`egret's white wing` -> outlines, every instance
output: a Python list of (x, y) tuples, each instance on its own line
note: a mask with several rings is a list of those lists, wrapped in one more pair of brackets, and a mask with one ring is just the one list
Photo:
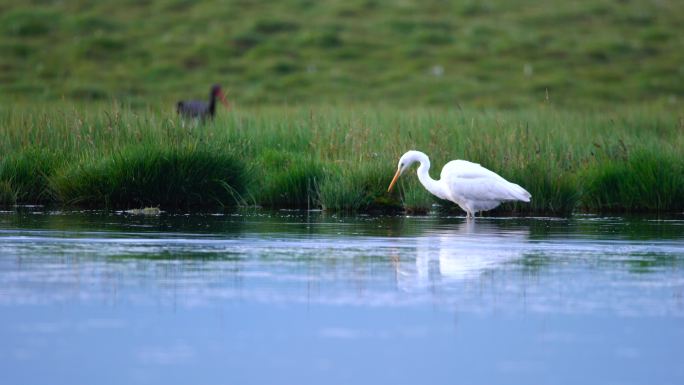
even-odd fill
[(469, 201), (496, 201), (498, 202), (510, 200), (521, 200), (520, 191), (514, 187), (521, 188), (500, 178), (486, 177), (480, 177), (478, 178), (451, 178), (449, 184), (450, 190), (457, 199)]
[(448, 188), (456, 202), (482, 202), (483, 207), (496, 207), (498, 201), (517, 200), (529, 201), (530, 194), (520, 186), (509, 182), (497, 174), (475, 163), (461, 160), (456, 160), (448, 163), (444, 168), (441, 176), (447, 184)]
[(501, 176), (483, 167), (479, 164), (463, 160), (454, 160), (447, 163), (443, 168), (441, 174), (441, 178), (447, 180), (455, 177), (462, 178), (476, 178), (489, 177), (504, 180)]

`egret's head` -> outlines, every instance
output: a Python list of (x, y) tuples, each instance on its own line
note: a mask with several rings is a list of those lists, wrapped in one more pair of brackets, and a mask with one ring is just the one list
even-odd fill
[(396, 172), (389, 186), (388, 191), (389, 192), (392, 190), (398, 179), (400, 175), (404, 173), (413, 163), (417, 161), (418, 152), (413, 150), (407, 152), (403, 155), (401, 157), (398, 163), (398, 167)]

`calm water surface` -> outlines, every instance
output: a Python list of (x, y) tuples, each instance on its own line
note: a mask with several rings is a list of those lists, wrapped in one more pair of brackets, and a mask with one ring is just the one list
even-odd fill
[(0, 212), (0, 384), (641, 384), (683, 384), (684, 374), (684, 220), (581, 216), (570, 219), (538, 218), (480, 218), (468, 223), (458, 217), (338, 217), (316, 213), (286, 212), (225, 215), (133, 217), (120, 214), (41, 212)]

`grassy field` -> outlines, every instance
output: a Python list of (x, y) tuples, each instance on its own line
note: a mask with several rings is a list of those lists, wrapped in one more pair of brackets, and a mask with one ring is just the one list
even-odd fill
[[(434, 178), (447, 160), (460, 158), (478, 162), (531, 191), (532, 204), (502, 206), (501, 211), (565, 215), (577, 211), (680, 212), (684, 207), (684, 132), (682, 115), (684, 91), (684, 2), (674, 0), (510, 1), (464, 1), (412, 0), (389, 2), (369, 0), (195, 1), (181, 0), (91, 1), (6, 0), (0, 3), (0, 204), (38, 203), (117, 208), (159, 207), (185, 210), (240, 205), (358, 211), (402, 209), (424, 213), (435, 201), (412, 176), (406, 176), (393, 196), (385, 192), (399, 156), (408, 149), (420, 149), (432, 157)], [(177, 120), (172, 108), (180, 98), (204, 98), (213, 82), (225, 85), (236, 108), (205, 125)]]
[[(89, 207), (134, 208), (149, 206), (181, 210), (239, 205), (259, 205), (267, 207), (322, 208), (334, 211), (364, 211), (395, 209), (425, 212), (437, 201), (420, 186), (413, 172), (401, 178), (400, 188), (392, 195), (385, 192), (400, 155), (408, 149), (420, 149), (432, 157), (432, 175), (437, 178), (442, 165), (450, 159), (461, 158), (478, 162), (528, 189), (533, 197), (531, 204), (503, 205), (502, 211), (564, 215), (577, 211), (671, 212), (684, 210), (684, 119), (657, 106), (579, 113), (549, 108), (512, 111), (457, 110), (437, 108), (400, 109), (375, 107), (252, 108), (220, 113), (215, 121), (204, 125), (178, 120), (171, 110), (131, 110), (116, 104), (102, 104), (98, 106), (0, 109), (0, 126), (6, 137), (0, 144), (0, 152), (5, 154), (0, 165), (0, 200), (6, 203), (52, 203)], [(440, 202), (447, 211), (454, 206)]]
[(680, 105), (684, 92), (684, 2), (677, 0), (584, 0), (576, 1), (490, 0), (476, 1), (408, 0), (384, 2), (373, 0), (283, 0), (279, 1), (227, 0), (144, 0), (94, 1), (5, 0), (0, 3), (0, 100), (38, 102), (59, 100), (121, 100), (140, 107), (161, 102), (170, 104), (182, 97), (206, 95), (212, 82), (226, 84), (234, 101), (242, 105), (322, 103), (387, 103), (400, 106), (429, 105), (469, 108), (492, 107), (515, 108), (536, 106), (548, 99), (559, 106), (584, 108), (588, 106), (659, 101)]

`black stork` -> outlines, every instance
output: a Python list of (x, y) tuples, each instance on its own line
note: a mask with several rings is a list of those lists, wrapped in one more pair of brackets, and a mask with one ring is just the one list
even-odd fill
[(187, 101), (179, 101), (177, 104), (177, 113), (183, 117), (192, 118), (198, 118), (203, 120), (208, 118), (213, 119), (216, 108), (216, 101), (217, 96), (223, 105), (224, 104), (229, 110), (230, 106), (219, 84), (217, 84), (212, 86), (210, 94), (209, 102), (195, 100)]

